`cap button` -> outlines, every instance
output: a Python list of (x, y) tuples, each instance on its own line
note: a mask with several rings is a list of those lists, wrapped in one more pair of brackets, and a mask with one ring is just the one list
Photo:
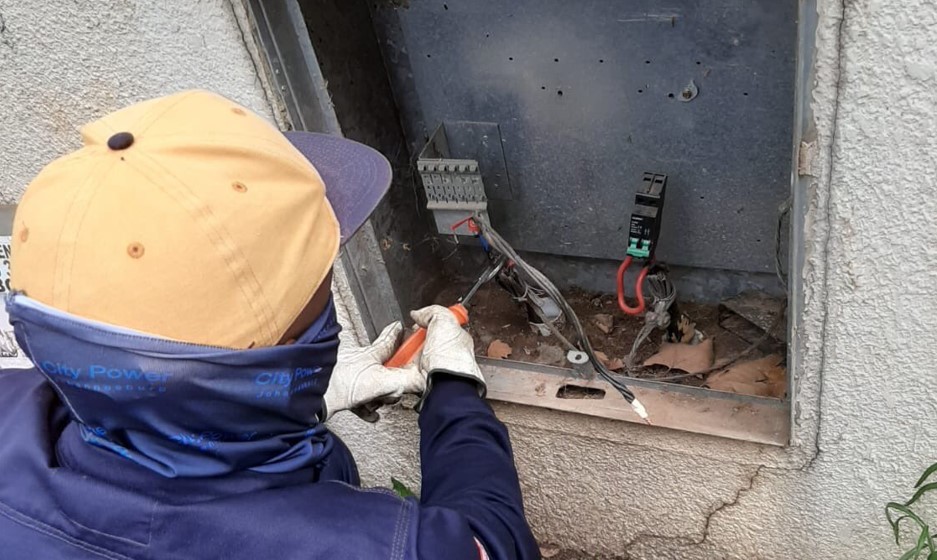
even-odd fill
[(129, 132), (120, 132), (113, 135), (108, 139), (107, 144), (110, 149), (115, 151), (127, 149), (134, 143), (134, 136)]

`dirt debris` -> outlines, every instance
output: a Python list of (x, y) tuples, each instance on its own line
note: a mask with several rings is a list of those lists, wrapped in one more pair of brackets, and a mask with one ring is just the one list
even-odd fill
[[(561, 366), (566, 363), (566, 353), (558, 346), (545, 343), (542, 343), (536, 351), (536, 354), (542, 364), (547, 365)], [(534, 350), (527, 354), (530, 355), (534, 355)]]
[(593, 321), (599, 330), (606, 334), (610, 334), (614, 326), (614, 317), (609, 314), (601, 313), (593, 316)]
[[(571, 367), (566, 360), (567, 348), (554, 337), (543, 337), (531, 331), (523, 304), (514, 301), (507, 292), (493, 282), (482, 287), (473, 299), (470, 309), (469, 332), (473, 335), (479, 354), (484, 356), (493, 340), (500, 340), (511, 347), (510, 359), (531, 363), (562, 367)], [(622, 367), (638, 333), (644, 324), (644, 318), (623, 315), (618, 308), (616, 296), (573, 289), (563, 291), (568, 301), (579, 316), (594, 348), (609, 357), (612, 366), (616, 358), (622, 360)], [(751, 341), (720, 327), (720, 309), (718, 305), (679, 301), (680, 309), (687, 317), (689, 322), (684, 328), (686, 334), (698, 330), (711, 340), (714, 363), (719, 363), (735, 356), (750, 346)], [(636, 353), (635, 362), (641, 364), (661, 349), (663, 331), (653, 332)], [(452, 283), (433, 300), (442, 302), (455, 301), (469, 288), (470, 283)], [(636, 377), (651, 379), (668, 376), (668, 368), (664, 366), (639, 367), (632, 373)], [(756, 359), (772, 353), (785, 354), (784, 342), (770, 340), (748, 357)], [(596, 315), (607, 315), (613, 319), (613, 328), (607, 333), (593, 320)], [(684, 385), (702, 386), (706, 379), (692, 376), (675, 381)]]

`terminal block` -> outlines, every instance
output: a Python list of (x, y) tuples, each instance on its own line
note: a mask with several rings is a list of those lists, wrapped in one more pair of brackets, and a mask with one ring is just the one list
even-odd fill
[(660, 227), (665, 195), (667, 180), (667, 175), (652, 173), (645, 173), (641, 184), (636, 193), (634, 208), (631, 215), (628, 247), (625, 253), (634, 258), (651, 260), (656, 249)]
[(423, 185), (427, 200), (427, 208), (433, 212), (438, 232), (451, 235), (475, 235), (464, 221), (475, 212), (487, 217), (487, 199), (484, 185), (477, 161), (469, 159), (455, 159), (450, 157), (444, 128), (441, 124), (425, 147), (420, 152), (417, 162), (417, 169)]

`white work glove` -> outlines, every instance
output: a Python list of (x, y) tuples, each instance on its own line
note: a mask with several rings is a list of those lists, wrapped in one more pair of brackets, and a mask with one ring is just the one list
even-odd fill
[(474, 342), (470, 334), (461, 327), (452, 313), (445, 307), (435, 305), (410, 312), (416, 324), (427, 329), (426, 339), (419, 362), (422, 370), (429, 378), (426, 389), (428, 394), (432, 381), (432, 375), (440, 372), (471, 379), (477, 383), (480, 396), (484, 397), (486, 390), (486, 383), (477, 363), (474, 353)]
[(394, 353), (403, 328), (401, 322), (395, 322), (384, 329), (372, 345), (360, 347), (342, 343), (339, 347), (336, 365), (333, 370), (328, 388), (324, 394), (326, 421), (340, 410), (351, 410), (365, 421), (376, 422), (380, 417), (376, 411), (381, 405), (397, 402), (404, 393), (422, 394), (426, 385), (426, 377), (414, 363), (401, 368), (389, 368), (382, 366)]

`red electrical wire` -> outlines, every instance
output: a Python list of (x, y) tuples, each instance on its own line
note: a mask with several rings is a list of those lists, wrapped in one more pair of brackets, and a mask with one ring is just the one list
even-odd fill
[(624, 285), (624, 277), (626, 272), (633, 260), (631, 256), (627, 256), (619, 267), (617, 274), (617, 280), (616, 284), (617, 288), (618, 305), (625, 314), (632, 315), (641, 315), (645, 310), (645, 303), (643, 293), (643, 284), (649, 270), (648, 265), (642, 268), (637, 277), (635, 285), (635, 293), (637, 301), (637, 306), (631, 307), (625, 302)]

